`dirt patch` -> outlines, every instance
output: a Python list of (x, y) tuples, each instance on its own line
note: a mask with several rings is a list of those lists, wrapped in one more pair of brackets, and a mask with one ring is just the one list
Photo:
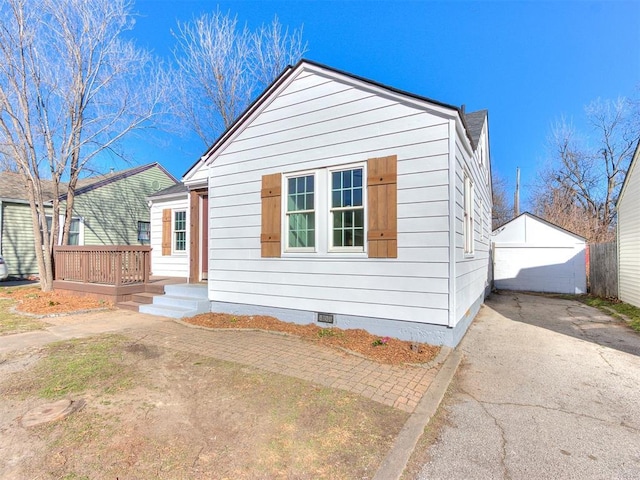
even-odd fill
[[(406, 421), (408, 414), (351, 393), (319, 386), (293, 378), (262, 372), (256, 369), (113, 336), (103, 336), (55, 344), (25, 358), (16, 354), (0, 364), (0, 435), (3, 439), (0, 455), (0, 479), (40, 478), (45, 479), (116, 478), (157, 479), (193, 478), (204, 479), (305, 479), (372, 478), (394, 439)], [(90, 373), (83, 387), (62, 397), (86, 402), (84, 408), (57, 422), (30, 428), (23, 427), (19, 421), (25, 413), (50, 401), (40, 397), (42, 386), (64, 376), (65, 365), (77, 360), (79, 370), (89, 352), (100, 352), (111, 362), (99, 372)]]

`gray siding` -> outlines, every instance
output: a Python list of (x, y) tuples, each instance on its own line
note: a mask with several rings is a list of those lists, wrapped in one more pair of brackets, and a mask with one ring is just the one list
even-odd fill
[(619, 280), (618, 284), (619, 292), (619, 298), (625, 302), (640, 307), (640, 183), (640, 170), (638, 166), (640, 155), (640, 148), (636, 153), (626, 179), (624, 189), (621, 193), (617, 208), (618, 220), (618, 247), (619, 265), (618, 270)]
[[(209, 172), (210, 198), (210, 250), (209, 297), (215, 301), (394, 319), (443, 325), (448, 324), (449, 240), (448, 192), (449, 164), (448, 117), (352, 84), (340, 82), (312, 72), (303, 72), (258, 113), (214, 159)], [(314, 253), (308, 254), (283, 253), (282, 259), (260, 258), (261, 175), (319, 169), (353, 163), (389, 155), (398, 155), (398, 259), (368, 259), (365, 254)], [(327, 235), (327, 226), (318, 224), (319, 236)]]

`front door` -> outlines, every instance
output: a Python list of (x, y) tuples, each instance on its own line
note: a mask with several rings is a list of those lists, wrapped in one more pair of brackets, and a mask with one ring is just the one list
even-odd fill
[(208, 276), (208, 191), (204, 189), (202, 190), (194, 190), (190, 192), (190, 234), (189, 279), (190, 283), (196, 283), (202, 281), (206, 281)]

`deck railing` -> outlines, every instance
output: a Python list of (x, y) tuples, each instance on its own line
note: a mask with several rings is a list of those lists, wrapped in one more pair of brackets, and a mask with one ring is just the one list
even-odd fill
[(120, 286), (136, 284), (149, 282), (150, 270), (150, 254), (151, 248), (147, 246), (135, 246), (120, 245), (116, 246), (62, 246), (54, 247), (54, 280), (62, 280), (74, 282)]

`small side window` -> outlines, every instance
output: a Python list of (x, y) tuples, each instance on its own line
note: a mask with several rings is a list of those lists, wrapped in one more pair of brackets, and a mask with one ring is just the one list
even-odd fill
[(150, 222), (138, 221), (138, 241), (143, 244), (148, 244), (150, 241)]
[(174, 211), (174, 226), (173, 231), (174, 241), (173, 245), (176, 252), (186, 252), (186, 210)]

